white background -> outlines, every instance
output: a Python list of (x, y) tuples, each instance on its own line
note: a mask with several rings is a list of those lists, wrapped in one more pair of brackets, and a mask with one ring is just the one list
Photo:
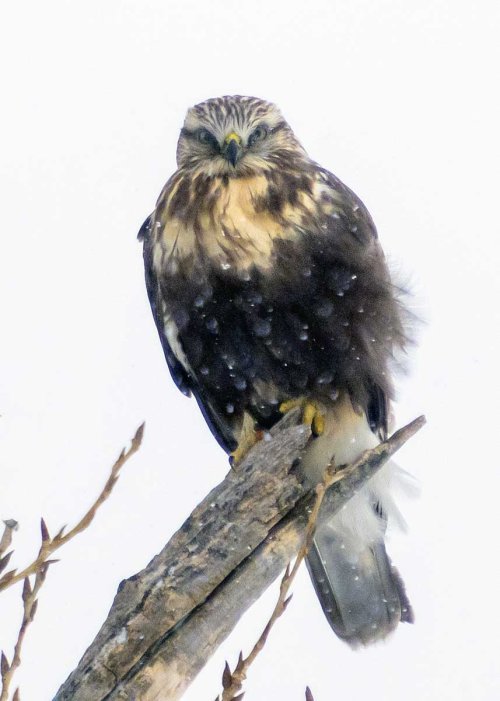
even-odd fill
[[(196, 407), (176, 390), (169, 377), (146, 298), (137, 231), (174, 166), (176, 140), (187, 106), (212, 96), (235, 93), (256, 95), (276, 102), (311, 155), (338, 175), (362, 197), (375, 218), (385, 250), (412, 287), (416, 311), (425, 318), (408, 377), (399, 381), (398, 424), (426, 412), (429, 424), (400, 454), (399, 460), (422, 484), (421, 498), (403, 504), (410, 533), (391, 537), (390, 549), (405, 578), (416, 613), (415, 626), (402, 626), (387, 643), (355, 654), (334, 637), (322, 616), (305, 572), (298, 578), (292, 603), (249, 676), (246, 699), (302, 699), (309, 683), (317, 701), (333, 699), (499, 699), (498, 661), (498, 440), (499, 161), (499, 3), (432, 0), (409, 3), (387, 0), (251, 2), (139, 0), (15, 0), (0, 8), (1, 94), (0, 125), (0, 517), (20, 520), (16, 564), (26, 563), (38, 547), (38, 518), (43, 514), (52, 532), (81, 515), (99, 490), (116, 455), (143, 419), (147, 424), (144, 448), (124, 472), (112, 498), (102, 509), (91, 529), (61, 552), (62, 561), (50, 570), (35, 622), (28, 634), (19, 679), (23, 701), (49, 700), (74, 666), (104, 620), (119, 581), (143, 567), (212, 486), (222, 479), (228, 466)], [(233, 664), (240, 649), (248, 651), (265, 621), (276, 595), (273, 589), (252, 609), (185, 695), (187, 701), (215, 698), (225, 657)], [(0, 640), (9, 657), (21, 614), (19, 590), (1, 595)]]

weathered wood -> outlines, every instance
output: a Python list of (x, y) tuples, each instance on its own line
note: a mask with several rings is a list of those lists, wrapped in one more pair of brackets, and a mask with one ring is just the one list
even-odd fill
[[(178, 698), (231, 630), (244, 612), (272, 582), (299, 549), (313, 495), (305, 495), (296, 464), (310, 436), (309, 429), (297, 423), (297, 413), (291, 413), (260, 443), (250, 452), (238, 471), (230, 471), (225, 480), (208, 495), (164, 548), (144, 570), (121, 584), (107, 619), (76, 669), (59, 690), (53, 701), (108, 701), (121, 699), (147, 701), (172, 701)], [(344, 471), (343, 479), (333, 485), (326, 496), (328, 510), (340, 508), (359, 488), (423, 423), (422, 417)]]

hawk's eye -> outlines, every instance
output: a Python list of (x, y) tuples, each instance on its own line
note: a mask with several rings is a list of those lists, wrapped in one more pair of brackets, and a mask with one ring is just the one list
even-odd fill
[(211, 132), (206, 129), (202, 128), (198, 130), (197, 136), (199, 143), (215, 146), (217, 145), (217, 141)]
[(268, 134), (268, 130), (266, 126), (262, 125), (256, 127), (249, 137), (248, 142), (249, 146), (251, 146), (258, 142), (262, 141)]

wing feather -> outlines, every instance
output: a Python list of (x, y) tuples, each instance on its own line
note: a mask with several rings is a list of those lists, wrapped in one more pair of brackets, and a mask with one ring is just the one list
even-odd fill
[(152, 263), (152, 244), (151, 235), (154, 218), (154, 213), (145, 220), (141, 227), (137, 238), (144, 242), (145, 281), (152, 312), (169, 370), (173, 380), (180, 391), (186, 396), (193, 395), (196, 399), (204, 418), (217, 441), (226, 452), (230, 452), (236, 448), (237, 443), (234, 437), (233, 427), (213, 406), (206, 395), (193, 372), (183, 362), (181, 341), (177, 338), (176, 343), (172, 343), (172, 332), (168, 334), (165, 325), (164, 316), (161, 312), (163, 305), (158, 277)]
[[(328, 170), (320, 168), (320, 172), (328, 186), (340, 196), (343, 204), (342, 208), (343, 224), (345, 228), (360, 244), (374, 248), (385, 269), (387, 280), (390, 281), (390, 275), (382, 248), (379, 242), (376, 228), (372, 218), (367, 208), (357, 195), (338, 178)], [(371, 429), (379, 436), (380, 440), (386, 440), (388, 433), (388, 419), (390, 400), (388, 393), (375, 382), (368, 389), (368, 396), (367, 416)], [(335, 229), (327, 224), (326, 230)]]

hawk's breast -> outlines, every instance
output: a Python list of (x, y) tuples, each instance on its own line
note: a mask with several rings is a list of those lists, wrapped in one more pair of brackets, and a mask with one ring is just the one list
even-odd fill
[(382, 256), (370, 237), (352, 225), (345, 212), (349, 204), (319, 176), (313, 181), (290, 182), (275, 193), (276, 182), (261, 175), (256, 178), (215, 179), (193, 183), (189, 189), (176, 182), (160, 201), (153, 227), (153, 260), (158, 287), (159, 311), (171, 348), (218, 412), (229, 420), (249, 410), (262, 426), (270, 425), (278, 418), (278, 405), (286, 399), (306, 395), (334, 397), (345, 391), (358, 403), (365, 407), (374, 384), (389, 392), (386, 367), (393, 338), (401, 334), (398, 312)]
[(208, 260), (214, 265), (244, 273), (254, 267), (269, 271), (273, 264), (273, 250), (276, 240), (296, 240), (305, 228), (317, 228), (318, 219), (331, 213), (334, 207), (334, 192), (327, 199), (323, 195), (325, 183), (304, 177), (278, 182), (270, 173), (246, 178), (206, 178), (200, 175), (191, 179), (185, 176), (167, 186), (158, 203), (153, 228), (155, 235), (155, 267), (160, 271), (169, 265), (175, 267), (183, 261)]

